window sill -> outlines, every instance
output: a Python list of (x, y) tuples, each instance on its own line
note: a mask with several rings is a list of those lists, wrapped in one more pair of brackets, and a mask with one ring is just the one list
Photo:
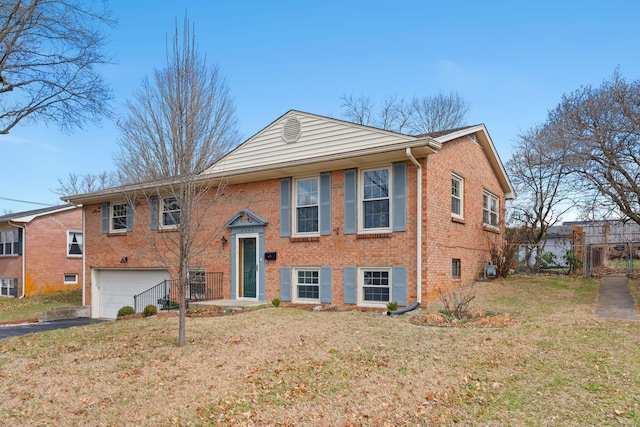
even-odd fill
[(489, 232), (500, 234), (501, 230), (497, 227), (485, 224), (483, 224), (483, 230)]
[(452, 215), (451, 220), (452, 222), (460, 224), (466, 224), (466, 222), (463, 218), (453, 217)]
[(298, 242), (315, 242), (320, 240), (320, 237), (318, 236), (311, 236), (307, 237), (291, 237), (290, 236), (289, 241), (293, 243)]
[(369, 234), (357, 234), (356, 237), (358, 239), (371, 239), (386, 238), (390, 238), (392, 237), (392, 233), (371, 233)]

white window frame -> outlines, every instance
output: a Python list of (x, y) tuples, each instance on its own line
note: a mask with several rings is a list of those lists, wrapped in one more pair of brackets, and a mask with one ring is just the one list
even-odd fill
[[(110, 206), (109, 225), (109, 229), (110, 233), (127, 233), (127, 224), (128, 210), (131, 208), (127, 202), (121, 202), (119, 203), (111, 203)], [(117, 217), (120, 221), (124, 218), (123, 227), (116, 227), (114, 223)], [(120, 206), (124, 206), (124, 216), (115, 208)]]
[[(294, 179), (293, 194), (292, 218), (293, 228), (293, 236), (320, 236), (320, 199), (319, 201), (320, 193), (320, 181), (319, 176), (312, 176), (310, 177), (303, 177)], [(303, 232), (298, 231), (298, 208), (308, 208), (310, 207), (316, 207), (318, 212), (317, 219), (317, 231)], [(312, 180), (316, 180), (317, 191), (315, 204), (303, 205), (298, 205), (298, 183), (305, 181), (310, 181)]]
[[(392, 205), (393, 199), (392, 188), (393, 186), (392, 167), (387, 165), (387, 166), (363, 169), (359, 170), (358, 189), (358, 233), (363, 234), (387, 233), (392, 231), (393, 218)], [(384, 200), (388, 200), (388, 226), (384, 227), (375, 227), (365, 228), (365, 202), (369, 201)], [(366, 173), (386, 170), (388, 179), (387, 186), (387, 191), (388, 193), (386, 197), (373, 197), (366, 200), (364, 196), (365, 190), (365, 175)]]
[[(77, 284), (78, 282), (78, 274), (76, 273), (64, 273), (64, 284), (66, 285)], [(70, 280), (68, 280), (68, 278), (73, 278)]]
[(3, 297), (13, 297), (13, 290), (15, 286), (17, 286), (15, 283), (15, 279), (11, 278), (0, 278), (0, 296)]
[[(84, 248), (83, 247), (83, 234), (81, 230), (67, 230), (67, 257), (82, 257)], [(80, 242), (76, 242), (80, 249), (81, 254), (71, 254), (70, 251), (74, 234), (77, 238), (79, 237)]]
[[(15, 247), (15, 243), (19, 242), (19, 232), (17, 228), (8, 229), (0, 230), (0, 243), (2, 251), (1, 256), (13, 256), (18, 254), (14, 251)], [(7, 253), (7, 244), (9, 249), (9, 253)]]
[[(483, 194), (483, 210), (482, 217), (483, 225), (497, 229), (499, 225), (500, 217), (499, 219), (500, 199), (496, 195), (484, 189)], [(492, 219), (492, 215), (495, 215), (495, 225)]]
[[(452, 258), (452, 279), (457, 280), (457, 279), (461, 279), (462, 274), (461, 267), (462, 267), (460, 258)], [(456, 274), (457, 271), (457, 276)]]
[[(452, 182), (451, 187), (451, 198), (452, 196), (451, 205), (451, 217), (463, 220), (464, 218), (464, 178), (456, 173), (452, 173), (452, 177), (451, 178)], [(454, 212), (454, 199), (459, 201), (459, 213)], [(459, 185), (457, 189), (459, 194), (457, 195), (454, 194), (454, 181)]]
[[(161, 208), (159, 211), (160, 217), (159, 222), (162, 229), (174, 229), (178, 227), (180, 223), (180, 216), (181, 212), (180, 208), (172, 210), (167, 210), (166, 208), (169, 201), (173, 200), (177, 205), (177, 198), (172, 196), (167, 197), (163, 197), (161, 200)], [(165, 214), (170, 213), (174, 213), (178, 211), (178, 222), (169, 224), (165, 224)]]
[[(379, 307), (386, 308), (388, 302), (393, 301), (392, 271), (392, 267), (360, 267), (358, 270), (358, 305), (365, 307)], [(389, 297), (388, 301), (365, 301), (365, 276), (367, 272), (387, 272), (388, 283), (387, 286), (389, 290)]]
[[(297, 267), (292, 269), (292, 279), (291, 281), (293, 289), (292, 290), (293, 302), (303, 304), (320, 304), (320, 273), (319, 268), (315, 267)], [(318, 298), (303, 298), (299, 297), (299, 285), (308, 286), (317, 286), (318, 290)], [(300, 283), (298, 273), (300, 272), (307, 272), (316, 273), (317, 283)]]

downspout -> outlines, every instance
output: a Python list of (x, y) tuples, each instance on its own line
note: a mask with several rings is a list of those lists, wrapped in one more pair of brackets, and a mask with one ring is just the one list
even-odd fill
[(85, 210), (83, 206), (78, 206), (82, 208), (82, 302), (83, 306), (86, 306), (86, 294), (85, 287), (86, 273), (85, 262), (86, 240), (85, 225), (86, 223)]
[(417, 303), (421, 304), (422, 286), (422, 168), (420, 163), (416, 160), (411, 151), (411, 148), (407, 147), (406, 152), (407, 156), (417, 168), (417, 206), (416, 211), (417, 233), (416, 263), (417, 297)]
[(21, 245), (22, 245), (21, 251), (22, 263), (22, 295), (18, 298), (24, 298), (26, 293), (26, 259), (25, 252), (26, 232), (26, 228), (24, 225), (20, 225), (13, 223), (10, 219), (8, 222), (10, 225), (23, 230), (22, 237)]

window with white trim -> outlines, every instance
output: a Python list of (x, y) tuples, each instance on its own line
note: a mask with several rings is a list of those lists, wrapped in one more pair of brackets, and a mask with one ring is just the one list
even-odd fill
[(130, 208), (127, 202), (123, 203), (117, 203), (111, 204), (111, 209), (110, 232), (126, 232), (127, 228), (127, 223), (128, 211)]
[(178, 201), (175, 197), (168, 197), (162, 199), (162, 225), (164, 228), (177, 227), (180, 223), (180, 207)]
[(452, 278), (455, 279), (460, 279), (461, 277), (461, 263), (460, 259), (452, 259)]
[(360, 173), (361, 176), (360, 183), (361, 212), (359, 216), (360, 229), (366, 231), (390, 231), (391, 219), (391, 212), (390, 207), (391, 203), (391, 186), (390, 184), (391, 168), (384, 168), (373, 170), (362, 170)]
[(320, 303), (319, 269), (308, 268), (293, 269), (294, 297), (294, 302), (303, 303)]
[(464, 207), (463, 205), (464, 201), (463, 197), (464, 193), (464, 181), (462, 177), (454, 173), (453, 172), (451, 180), (452, 183), (451, 188), (451, 216), (460, 219), (464, 219)]
[(17, 279), (13, 278), (0, 278), (0, 296), (13, 297), (17, 296), (17, 289), (16, 291), (17, 283)]
[(497, 196), (485, 190), (483, 193), (483, 224), (494, 227), (498, 227), (499, 222), (498, 208), (499, 210), (499, 200)]
[(314, 235), (319, 233), (319, 177), (312, 178), (296, 179), (294, 187), (294, 234), (303, 235), (313, 234)]
[(65, 273), (64, 276), (64, 284), (77, 284), (78, 282), (78, 274), (69, 273)]
[(82, 256), (83, 245), (82, 232), (73, 230), (69, 230), (67, 233), (67, 256)]
[(0, 231), (0, 255), (12, 255), (17, 254), (17, 244), (19, 241), (19, 232), (17, 228), (6, 230)]
[(359, 268), (359, 304), (366, 306), (385, 306), (388, 302), (392, 301), (392, 297), (391, 268)]

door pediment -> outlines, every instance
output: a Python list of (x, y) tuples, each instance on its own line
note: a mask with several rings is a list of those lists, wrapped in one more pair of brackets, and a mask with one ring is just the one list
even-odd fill
[(238, 212), (229, 220), (225, 224), (225, 226), (230, 228), (243, 227), (259, 227), (267, 225), (269, 223), (265, 219), (254, 213), (248, 208)]

